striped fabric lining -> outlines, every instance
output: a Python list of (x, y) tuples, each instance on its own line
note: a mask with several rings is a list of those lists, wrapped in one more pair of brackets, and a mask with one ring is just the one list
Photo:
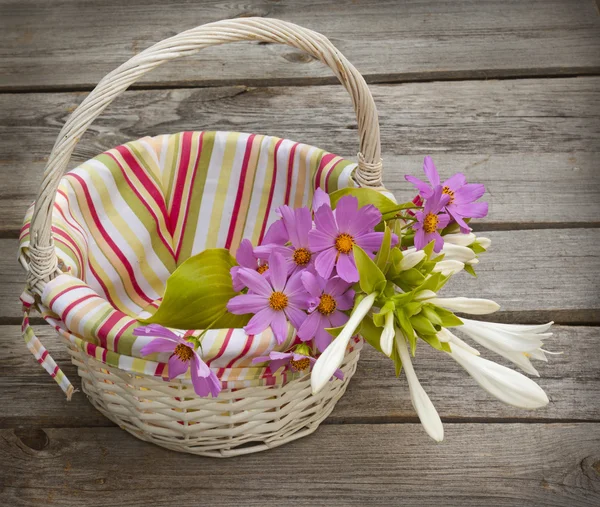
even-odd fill
[[(131, 335), (138, 317), (154, 311), (160, 302), (168, 276), (187, 258), (208, 248), (225, 247), (234, 253), (243, 237), (258, 243), (277, 216), (274, 210), (283, 203), (296, 207), (310, 204), (314, 189), (320, 187), (328, 191), (354, 185), (351, 177), (355, 164), (311, 146), (268, 136), (227, 132), (183, 132), (178, 134), (144, 138), (110, 150), (74, 169), (62, 178), (53, 212), (53, 232), (58, 255), (69, 271), (48, 284), (42, 298), (48, 320), (65, 336), (95, 357), (128, 371), (165, 376), (165, 357), (140, 358), (139, 353), (144, 338)], [(277, 346), (270, 330), (256, 336), (246, 336), (242, 330), (212, 330), (203, 339), (203, 355), (224, 382), (245, 383), (270, 377), (264, 368), (252, 367), (251, 360), (272, 350), (287, 350), (292, 344), (293, 332), (284, 345)], [(21, 232), (21, 249), (28, 251), (31, 207)]]

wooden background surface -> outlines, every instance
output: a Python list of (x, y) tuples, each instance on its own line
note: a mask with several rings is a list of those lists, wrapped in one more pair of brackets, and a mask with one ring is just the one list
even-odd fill
[[(600, 16), (594, 0), (249, 1), (245, 2), (138, 0), (0, 0), (0, 491), (0, 505), (136, 506), (157, 505), (290, 505), (599, 506), (600, 499)], [(486, 394), (454, 363), (441, 361), (424, 346), (416, 360), (416, 370), (446, 425), (446, 441), (436, 445), (422, 432), (412, 408), (405, 379), (395, 380), (390, 363), (367, 350), (348, 391), (326, 423), (314, 435), (266, 453), (222, 461), (177, 454), (136, 440), (95, 412), (81, 393), (69, 403), (28, 353), (20, 336), (20, 295), (24, 278), (15, 260), (18, 230), (27, 205), (33, 200), (52, 144), (67, 116), (104, 75), (138, 51), (181, 30), (219, 19), (255, 15), (278, 17), (325, 33), (367, 77), (379, 109), (387, 185), (403, 200), (411, 194), (401, 175), (420, 171), (423, 156), (431, 153), (440, 169), (466, 172), (469, 179), (487, 184), (491, 214), (476, 227), (494, 240), (491, 251), (481, 262), (478, 281), (464, 276), (447, 291), (493, 298), (502, 304), (501, 321), (542, 322), (553, 318), (558, 324), (547, 348), (566, 352), (540, 367), (540, 382), (552, 401), (544, 410), (528, 412), (506, 407)], [(356, 129), (349, 99), (322, 66), (294, 49), (266, 44), (238, 44), (206, 50), (196, 57), (163, 66), (110, 107), (84, 137), (73, 155), (72, 166), (120, 143), (143, 136), (192, 129), (219, 129), (263, 132), (313, 144), (351, 158), (357, 150)], [(41, 324), (36, 329), (75, 384), (78, 378), (58, 340)]]

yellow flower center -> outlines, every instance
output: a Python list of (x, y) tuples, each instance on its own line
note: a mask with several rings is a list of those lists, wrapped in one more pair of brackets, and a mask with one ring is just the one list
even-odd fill
[(263, 274), (264, 272), (268, 270), (268, 264), (263, 264), (259, 266), (258, 265), (257, 271), (259, 274)]
[(337, 236), (335, 243), (335, 247), (338, 252), (345, 254), (349, 254), (353, 247), (354, 243), (354, 238), (350, 235), (346, 233), (342, 233)]
[(292, 370), (296, 372), (304, 371), (304, 370), (308, 369), (310, 365), (310, 361), (308, 357), (304, 357), (304, 358), (297, 360), (291, 359), (289, 363)]
[(423, 228), (426, 233), (432, 233), (436, 231), (439, 220), (438, 216), (437, 215), (432, 213), (428, 213), (425, 217), (423, 221)]
[(455, 196), (455, 195), (454, 191), (449, 188), (448, 186), (444, 186), (442, 190), (442, 193), (450, 196), (450, 200), (449, 200), (448, 204), (452, 204), (454, 200)]
[(320, 302), (317, 309), (320, 313), (324, 315), (328, 315), (332, 314), (335, 310), (337, 306), (336, 300), (332, 296), (328, 294), (323, 294), (321, 297)]
[(305, 248), (299, 248), (294, 251), (293, 255), (293, 259), (296, 264), (301, 266), (305, 266), (310, 262), (312, 253)]
[(176, 347), (174, 351), (174, 355), (175, 355), (181, 360), (185, 362), (190, 361), (193, 356), (193, 349), (190, 347), (180, 342)]
[(278, 311), (284, 310), (288, 305), (288, 297), (284, 293), (280, 292), (273, 292), (269, 298), (269, 304), (272, 309)]

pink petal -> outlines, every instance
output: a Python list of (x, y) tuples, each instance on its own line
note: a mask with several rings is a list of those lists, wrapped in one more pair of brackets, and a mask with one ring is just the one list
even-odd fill
[(173, 354), (168, 361), (168, 369), (169, 381), (184, 373), (188, 370), (189, 361), (182, 361), (177, 355)]
[(317, 229), (334, 238), (339, 234), (339, 230), (331, 208), (325, 206), (321, 206), (315, 213), (315, 224)]
[(340, 311), (336, 310), (334, 313), (329, 316), (330, 322), (330, 326), (328, 327), (334, 327), (332, 328), (343, 326), (349, 320), (349, 316)]
[(304, 287), (312, 297), (319, 297), (322, 293), (324, 288), (323, 279), (314, 275), (314, 274), (307, 271), (303, 271), (301, 275), (301, 279)]
[(261, 310), (268, 307), (268, 298), (262, 295), (254, 294), (242, 294), (230, 299), (227, 305), (227, 310), (234, 315), (241, 315), (251, 313), (257, 313)]
[(442, 229), (446, 227), (450, 221), (450, 216), (444, 213), (438, 215), (438, 222), (437, 229)]
[(439, 253), (443, 247), (444, 241), (442, 237), (438, 232), (435, 232), (430, 235), (429, 241), (434, 240), (434, 252)]
[(314, 341), (317, 348), (320, 352), (324, 352), (324, 351), (330, 344), (333, 340), (333, 336), (326, 331), (325, 330), (325, 326), (329, 327), (324, 319), (315, 336)]
[(326, 279), (330, 277), (336, 262), (337, 252), (334, 248), (330, 248), (319, 253), (315, 260), (315, 269), (319, 275)]
[(464, 234), (468, 234), (471, 230), (471, 229), (461, 216), (458, 214), (456, 214), (451, 210), (448, 211), (459, 226), (462, 233)]
[(349, 290), (352, 285), (339, 277), (334, 277), (326, 281), (327, 282), (321, 291), (334, 297), (337, 297)]
[[(284, 312), (287, 317), (295, 329), (299, 329), (307, 317), (306, 313), (297, 307), (293, 305), (288, 305)], [(287, 333), (287, 325), (286, 327), (286, 335)]]
[(374, 227), (381, 221), (382, 215), (376, 207), (372, 205), (366, 205), (359, 209), (354, 220), (351, 224), (347, 232), (354, 236), (367, 232), (371, 232)]
[(336, 207), (336, 219), (339, 231), (342, 232), (350, 231), (353, 223), (356, 221), (358, 208), (358, 199), (355, 197), (350, 195), (346, 195), (339, 200)]
[(453, 206), (453, 212), (463, 217), (476, 218), (482, 218), (488, 215), (488, 202), (477, 202), (475, 203), (465, 204), (461, 204)]
[(355, 237), (355, 243), (359, 246), (364, 250), (368, 252), (374, 252), (380, 249), (383, 241), (384, 233), (382, 232), (371, 232)]
[(144, 356), (154, 353), (172, 353), (179, 342), (174, 341), (170, 339), (162, 337), (155, 338), (143, 347), (141, 348), (140, 353), (143, 357)]
[[(247, 286), (253, 292), (268, 297), (272, 294), (272, 288), (268, 281), (260, 274), (257, 271), (243, 268), (238, 271), (238, 279)], [(269, 272), (271, 269), (269, 265)]]
[(461, 187), (463, 187), (466, 183), (466, 178), (464, 174), (460, 173), (456, 173), (445, 181), (442, 185), (442, 187), (447, 187), (456, 192)]
[(161, 325), (157, 324), (151, 324), (144, 326), (135, 328), (133, 332), (133, 336), (148, 336), (159, 337), (174, 341), (174, 342), (178, 343), (180, 342), (180, 338), (177, 334)]
[(282, 220), (277, 220), (270, 226), (261, 242), (261, 245), (271, 244), (275, 244), (284, 245), (288, 240), (287, 232), (284, 224)]
[(302, 274), (306, 271), (298, 271), (291, 275), (287, 282), (285, 287), (284, 292), (288, 297), (292, 297), (299, 292), (306, 294), (306, 290), (302, 282)]
[(420, 228), (416, 231), (414, 238), (414, 244), (417, 250), (422, 250), (427, 244), (425, 237), (425, 233), (424, 229)]
[(359, 281), (359, 275), (353, 258), (351, 255), (341, 254), (338, 259), (336, 266), (337, 272), (340, 277), (347, 282), (351, 282), (350, 283)]
[(298, 244), (292, 242), (296, 248), (306, 248), (309, 246), (308, 239), (308, 235), (311, 230), (313, 225), (311, 211), (306, 207), (296, 208), (296, 223), (298, 240)]
[(245, 332), (250, 335), (255, 335), (261, 333), (269, 327), (273, 319), (277, 312), (276, 312), (269, 307), (260, 311), (253, 316), (248, 323), (244, 328)]
[(237, 250), (236, 255), (236, 259), (239, 265), (248, 268), (255, 269), (257, 264), (256, 258), (254, 255), (253, 246), (250, 240), (246, 239), (243, 239), (240, 244)]
[(313, 338), (316, 334), (319, 327), (323, 327), (321, 323), (323, 317), (319, 312), (315, 311), (306, 318), (298, 330), (298, 335), (302, 341), (307, 341)]
[(354, 304), (355, 291), (351, 289), (343, 294), (336, 297), (337, 308), (344, 311), (353, 308)]
[(430, 156), (426, 156), (424, 160), (424, 164), (423, 169), (426, 176), (430, 182), (433, 187), (440, 185), (440, 178), (432, 159)]
[(287, 281), (288, 271), (288, 265), (282, 255), (278, 252), (274, 252), (269, 258), (270, 281), (274, 290), (280, 292), (284, 290)]
[(457, 205), (471, 203), (482, 197), (485, 192), (485, 186), (482, 184), (466, 184), (461, 188), (456, 191), (453, 203)]
[(335, 238), (319, 230), (314, 229), (309, 232), (308, 237), (309, 241), (309, 245), (311, 252), (319, 252), (326, 249), (333, 247), (335, 244)]
[(312, 209), (314, 213), (318, 209), (323, 205), (328, 205), (326, 206), (331, 207), (330, 197), (325, 191), (318, 187), (313, 194)]
[(285, 315), (283, 311), (275, 311), (270, 325), (276, 340), (278, 344), (282, 344), (287, 338), (288, 330), (287, 321)]
[(431, 186), (419, 179), (411, 175), (405, 175), (405, 179), (409, 182), (413, 184), (424, 198), (428, 198), (431, 195), (433, 190)]
[(218, 396), (221, 389), (221, 385), (216, 376), (209, 368), (208, 375), (204, 369), (205, 363), (202, 361), (195, 361), (191, 369), (191, 375), (193, 387), (195, 392), (198, 396), (205, 397), (210, 394), (214, 397)]

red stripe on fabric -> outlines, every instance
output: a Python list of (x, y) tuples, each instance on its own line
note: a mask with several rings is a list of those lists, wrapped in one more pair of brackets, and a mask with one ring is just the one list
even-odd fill
[(65, 289), (52, 298), (48, 306), (51, 308), (58, 298), (61, 297), (67, 293), (72, 290), (83, 288), (89, 288), (86, 284), (81, 284), (79, 285), (70, 286)]
[(245, 346), (244, 347), (241, 353), (229, 362), (226, 367), (228, 368), (232, 368), (236, 361), (245, 356), (248, 352), (249, 351), (254, 339), (254, 335), (248, 335)]
[(93, 267), (90, 260), (87, 265), (95, 279), (102, 288), (104, 293), (104, 298), (110, 303), (113, 308), (117, 309), (118, 307), (113, 300), (110, 295), (107, 287), (101, 279), (96, 271)]
[[(52, 226), (51, 230), (55, 235), (54, 240), (64, 245), (75, 254), (78, 260), (79, 264), (83, 269), (84, 266), (83, 255), (81, 251), (77, 245), (70, 236), (60, 229), (56, 227)], [(60, 238), (55, 236), (60, 236)]]
[(61, 320), (66, 321), (67, 316), (72, 309), (81, 303), (87, 300), (99, 297), (95, 294), (89, 294), (75, 301), (68, 305), (62, 313), (61, 316)]
[(291, 187), (293, 179), (293, 170), (295, 154), (296, 149), (299, 144), (298, 142), (291, 147), (288, 163), (287, 178), (285, 195), (284, 202), (285, 205), (289, 205), (289, 200), (291, 191)]
[(217, 355), (214, 357), (206, 361), (206, 364), (209, 366), (215, 360), (221, 357), (225, 351), (229, 343), (234, 330), (233, 329), (229, 329), (226, 334), (226, 336), (220, 349)]
[(118, 352), (118, 344), (121, 337), (128, 328), (129, 328), (137, 322), (135, 319), (130, 320), (125, 326), (123, 326), (121, 330), (117, 333), (113, 342), (113, 351)]
[(283, 141), (281, 138), (276, 144), (274, 150), (274, 158), (273, 177), (272, 181), (268, 200), (264, 220), (263, 218), (263, 223), (259, 237), (259, 244), (261, 243), (265, 233), (267, 225), (273, 198), (276, 181), (277, 171), (277, 156), (279, 147)]
[[(174, 255), (173, 249), (169, 240), (164, 235), (159, 226), (159, 217), (138, 191), (135, 185), (127, 175), (125, 170), (115, 156), (109, 152), (106, 153), (116, 162), (120, 169), (131, 190), (134, 192), (138, 199), (146, 208), (154, 219), (155, 221), (157, 233), (161, 241), (172, 255)], [(134, 172), (139, 179), (142, 174), (147, 180), (148, 177), (136, 162), (138, 172), (128, 163), (129, 166)], [(166, 212), (166, 208), (164, 205), (164, 197), (163, 200), (163, 205), (159, 207), (166, 221), (168, 215)], [(142, 182), (143, 185), (146, 189), (146, 185)]]
[(329, 192), (329, 182), (331, 175), (334, 171), (337, 166), (341, 161), (342, 160), (341, 158), (337, 160), (330, 169), (327, 175), (326, 176), (325, 187), (325, 191), (328, 192)]
[(60, 369), (59, 369), (58, 365), (56, 365), (52, 373), (51, 374), (52, 377), (54, 378), (58, 373)]
[(155, 371), (155, 375), (158, 376), (162, 376), (164, 370), (166, 366), (166, 363), (158, 363), (158, 364)]
[(190, 152), (192, 132), (183, 132), (180, 151), (179, 163), (177, 167), (177, 176), (175, 182), (175, 187), (169, 208), (169, 212), (167, 216), (167, 227), (172, 237), (174, 234), (177, 222), (179, 216), (180, 208), (183, 196), (183, 192), (190, 159)]
[(102, 349), (102, 362), (106, 363), (107, 353), (108, 352), (105, 348), (103, 351)]
[(178, 242), (175, 254), (175, 259), (178, 263), (182, 247), (187, 225), (189, 210), (191, 202), (191, 196), (194, 186), (195, 181), (198, 171), (198, 167), (200, 162), (203, 144), (204, 132), (201, 132), (199, 137), (198, 150), (196, 158), (196, 163), (194, 167), (189, 189), (189, 193), (185, 208), (184, 214), (184, 218), (182, 226), (182, 232)]
[(230, 224), (225, 246), (226, 249), (230, 249), (236, 226), (242, 199), (246, 178), (253, 142), (255, 138), (255, 134), (251, 134), (247, 139), (245, 152), (241, 169), (240, 179), (237, 192)]
[[(71, 227), (77, 230), (87, 241), (87, 237), (84, 226), (79, 223), (77, 219), (70, 213), (70, 207), (68, 206), (70, 219), (65, 215), (61, 207), (56, 201), (54, 206), (58, 208), (67, 224)], [(60, 194), (66, 201), (69, 205), (69, 199), (65, 192), (59, 189), (56, 194)], [(64, 177), (69, 177), (69, 174)], [(73, 223), (69, 220), (72, 219)]]
[(119, 315), (119, 312), (114, 312), (100, 327), (97, 331), (97, 335), (100, 340), (101, 347), (107, 348), (107, 338), (108, 334), (113, 328), (125, 315), (123, 314)]
[(44, 350), (39, 359), (42, 363), (44, 361), (49, 354), (48, 350)]
[(137, 294), (145, 301), (149, 303), (153, 300), (147, 296), (138, 284), (134, 274), (133, 268), (128, 260), (104, 228), (96, 211), (90, 194), (87, 185), (83, 179), (77, 175), (72, 174), (72, 177), (77, 178), (81, 185), (87, 202), (90, 213), (98, 231), (99, 231), (104, 240), (117, 256), (126, 270), (131, 280), (132, 285)]
[(314, 190), (315, 190), (320, 187), (320, 182), (322, 174), (323, 171), (325, 167), (333, 157), (334, 159), (335, 155), (331, 154), (325, 154), (321, 159), (320, 164), (315, 177), (315, 181), (313, 182)]

